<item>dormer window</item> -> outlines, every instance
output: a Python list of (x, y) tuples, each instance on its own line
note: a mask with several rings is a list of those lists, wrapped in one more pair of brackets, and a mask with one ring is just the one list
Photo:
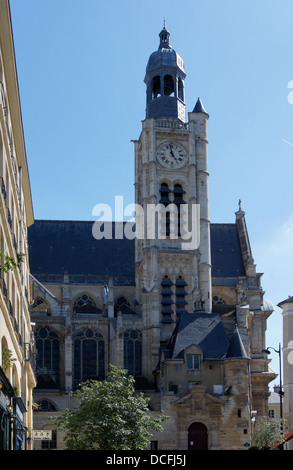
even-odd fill
[(200, 369), (200, 355), (188, 355), (186, 356), (187, 364), (187, 369), (192, 370), (196, 370)]

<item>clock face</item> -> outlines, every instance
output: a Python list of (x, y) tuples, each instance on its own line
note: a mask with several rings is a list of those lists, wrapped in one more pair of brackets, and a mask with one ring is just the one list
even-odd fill
[(157, 152), (157, 158), (160, 163), (164, 166), (168, 168), (179, 168), (185, 165), (187, 161), (187, 155), (183, 147), (179, 143), (175, 142), (166, 142), (161, 144)]

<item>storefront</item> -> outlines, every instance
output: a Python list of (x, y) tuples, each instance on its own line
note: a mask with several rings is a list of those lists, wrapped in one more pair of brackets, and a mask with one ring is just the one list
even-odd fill
[(27, 411), (24, 404), (22, 399), (19, 397), (14, 397), (13, 416), (13, 450), (27, 450), (27, 429), (24, 425), (24, 413)]
[(2, 368), (0, 366), (0, 450), (12, 450), (12, 432), (13, 410), (13, 403), (14, 391)]

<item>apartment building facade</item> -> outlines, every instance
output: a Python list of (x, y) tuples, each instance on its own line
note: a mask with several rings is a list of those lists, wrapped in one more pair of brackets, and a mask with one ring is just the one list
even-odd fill
[[(33, 211), (24, 137), (12, 30), (9, 0), (0, 0), (0, 189), (0, 245), (1, 259), (0, 282), (0, 340), (1, 344), (0, 355), (0, 450), (30, 449), (32, 429), (32, 391), (36, 384), (34, 371), (33, 336), (29, 310), (29, 264), (27, 248), (27, 227), (33, 223)], [(8, 261), (10, 266), (4, 264)]]

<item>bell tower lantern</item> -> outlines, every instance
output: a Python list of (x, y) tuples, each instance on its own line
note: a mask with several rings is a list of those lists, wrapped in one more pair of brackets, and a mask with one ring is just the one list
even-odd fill
[(184, 88), (185, 73), (183, 60), (172, 48), (169, 41), (170, 35), (169, 31), (164, 27), (159, 35), (160, 39), (159, 49), (150, 55), (146, 70), (145, 81), (147, 88), (146, 118), (152, 117), (157, 118), (176, 118), (183, 122), (187, 121), (186, 120)]

